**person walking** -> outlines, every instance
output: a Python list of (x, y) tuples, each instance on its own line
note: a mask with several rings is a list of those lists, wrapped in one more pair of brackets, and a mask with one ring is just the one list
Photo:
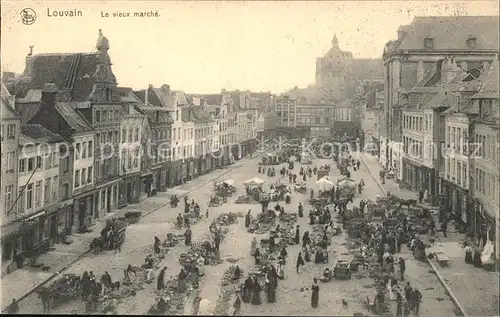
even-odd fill
[(298, 256), (296, 264), (296, 271), (299, 275), (300, 273), (300, 266), (304, 265), (305, 263), (303, 258), (302, 257), (301, 251), (300, 253), (299, 251)]
[(311, 297), (311, 306), (312, 308), (316, 308), (318, 307), (319, 295), (319, 286), (316, 278), (314, 278), (313, 281)]
[(399, 263), (400, 277), (401, 281), (405, 280), (404, 279), (404, 275), (406, 267), (405, 265), (405, 261), (401, 256), (399, 259), (398, 265)]

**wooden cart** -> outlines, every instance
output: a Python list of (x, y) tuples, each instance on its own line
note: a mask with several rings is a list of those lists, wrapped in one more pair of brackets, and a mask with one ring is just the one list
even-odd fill
[(350, 261), (342, 260), (338, 260), (335, 265), (334, 268), (333, 273), (333, 277), (337, 279), (350, 279), (351, 277), (351, 266)]

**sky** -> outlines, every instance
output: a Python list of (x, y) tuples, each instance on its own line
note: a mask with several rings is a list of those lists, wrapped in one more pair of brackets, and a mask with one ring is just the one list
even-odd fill
[[(380, 1), (306, 1), (276, 2), (218, 1), (88, 1), (45, 1), (1, 0), (1, 58), (2, 70), (20, 73), (24, 70), (26, 56), (30, 45), (34, 45), (34, 53), (94, 52), (99, 28), (108, 39), (113, 70), (120, 86), (137, 89), (168, 84), (174, 89), (192, 93), (218, 93), (224, 88), (279, 93), (296, 86), (303, 87), (315, 82), (315, 58), (325, 54), (330, 47), (333, 36), (337, 35), (341, 49), (352, 52), (355, 58), (380, 58), (385, 44), (390, 40), (396, 39), (398, 26), (410, 23), (415, 16), (478, 15), (499, 15), (498, 1)], [(82, 17), (49, 17), (47, 11), (82, 10)], [(36, 21), (30, 25), (23, 25), (20, 12), (27, 7), (36, 11)], [(156, 11), (159, 17), (112, 17), (115, 12), (130, 13)], [(103, 17), (107, 12), (111, 17)]]

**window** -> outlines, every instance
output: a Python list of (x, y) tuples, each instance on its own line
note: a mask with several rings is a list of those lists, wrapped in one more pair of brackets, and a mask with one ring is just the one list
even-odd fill
[(96, 123), (100, 123), (101, 121), (101, 112), (98, 110), (96, 110), (95, 113), (95, 121)]
[(476, 42), (477, 42), (475, 37), (469, 37), (466, 42), (467, 43), (467, 47), (470, 48), (476, 48)]
[(52, 161), (53, 167), (58, 167), (59, 165), (59, 160), (60, 158), (58, 153), (53, 153), (52, 156)]
[(121, 143), (125, 143), (126, 142), (127, 134), (126, 136), (127, 131), (125, 127), (123, 130), (122, 128), (122, 138), (121, 142), (122, 141)]
[(88, 143), (88, 157), (92, 157), (93, 155), (93, 143), (94, 142), (90, 141)]
[(28, 172), (29, 172), (33, 171), (35, 162), (35, 158), (29, 158), (28, 161)]
[(48, 169), (52, 168), (52, 153), (48, 154), (45, 158), (45, 168)]
[[(37, 156), (36, 159), (36, 165), (38, 168), (42, 168), (42, 158), (41, 156)], [(50, 154), (47, 156), (49, 161), (52, 159), (52, 154)], [(49, 168), (49, 166), (46, 167)]]
[(113, 142), (112, 138), (113, 140), (113, 132), (108, 132), (108, 135), (107, 142), (111, 143)]
[(5, 195), (4, 193), (5, 201), (5, 214), (9, 214), (7, 213), (9, 212), (13, 202), (13, 192), (14, 188), (13, 185), (10, 185), (5, 187)]
[(58, 176), (54, 176), (53, 181), (54, 186), (52, 187), (52, 191), (53, 201), (57, 201), (58, 199), (58, 195), (59, 183)]
[(102, 115), (102, 121), (104, 122), (108, 121), (108, 114), (107, 110), (103, 110)]
[(63, 195), (63, 200), (65, 200), (69, 199), (69, 185), (70, 184), (66, 183), (65, 184), (64, 183), (62, 187)]
[(42, 201), (42, 181), (38, 181), (36, 182), (35, 191), (35, 204), (36, 206), (40, 206)]
[(139, 128), (136, 128), (135, 131), (135, 141), (138, 142), (139, 140)]
[(77, 188), (80, 186), (80, 172), (78, 169), (76, 172), (75, 170), (75, 175), (74, 179), (75, 183), (74, 182), (74, 187)]
[(19, 160), (19, 165), (18, 172), (20, 173), (24, 173), (26, 168), (26, 159), (23, 159)]
[(24, 186), (20, 186), (19, 188), (19, 192), (18, 207), (18, 212), (20, 213), (24, 213), (25, 209), (25, 202), (26, 194), (24, 191)]
[(63, 172), (66, 173), (69, 171), (69, 156), (66, 156), (63, 160)]
[(80, 181), (81, 186), (85, 186), (87, 182), (86, 183), (87, 179), (86, 168), (82, 168), (81, 173), (81, 183)]
[(27, 188), (26, 194), (27, 200), (26, 209), (29, 210), (33, 208), (33, 183), (29, 184), (28, 183)]
[(434, 46), (434, 39), (429, 37), (427, 38), (425, 38), (424, 43), (424, 47), (430, 49), (432, 49)]
[(88, 171), (87, 175), (88, 173), (87, 179), (87, 183), (92, 183), (93, 179), (93, 169), (90, 165), (90, 167), (88, 167), (88, 170), (87, 173)]
[(14, 154), (16, 154), (12, 151), (7, 153), (6, 172), (13, 172), (14, 170)]
[(80, 159), (81, 155), (80, 157), (81, 151), (81, 144), (79, 143), (77, 143), (75, 147), (76, 151), (75, 152), (75, 160), (76, 160)]
[(95, 138), (97, 147), (98, 146), (99, 146), (101, 142), (101, 137), (100, 133), (96, 133)]
[(461, 108), (461, 96), (457, 95), (459, 96), (456, 96), (456, 102), (457, 110), (460, 110)]
[(16, 125), (14, 124), (9, 124), (7, 127), (7, 138), (10, 139), (15, 139), (15, 137)]
[(88, 147), (87, 142), (83, 142), (82, 145), (82, 159), (85, 159), (87, 156), (87, 151)]
[(129, 128), (128, 133), (128, 139), (127, 137), (128, 142), (132, 142), (133, 138), (133, 132), (132, 128)]
[(44, 195), (44, 202), (46, 203), (50, 203), (51, 195), (51, 179), (49, 178), (45, 180)]

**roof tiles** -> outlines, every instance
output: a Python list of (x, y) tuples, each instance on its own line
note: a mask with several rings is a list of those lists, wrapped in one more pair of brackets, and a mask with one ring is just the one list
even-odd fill
[(20, 133), (32, 139), (37, 140), (44, 140), (48, 142), (58, 142), (63, 141), (63, 138), (58, 134), (53, 133), (39, 124), (23, 124), (20, 128)]
[[(398, 46), (398, 50), (412, 50), (425, 49), (424, 44), (425, 38), (433, 38), (433, 50), (455, 50), (459, 49), (472, 50), (498, 50), (499, 44), (499, 16), (461, 16), (441, 17), (416, 17), (412, 22), (407, 29), (407, 33)], [(476, 44), (475, 48), (469, 48), (467, 44), (467, 40), (470, 36), (476, 38)]]

